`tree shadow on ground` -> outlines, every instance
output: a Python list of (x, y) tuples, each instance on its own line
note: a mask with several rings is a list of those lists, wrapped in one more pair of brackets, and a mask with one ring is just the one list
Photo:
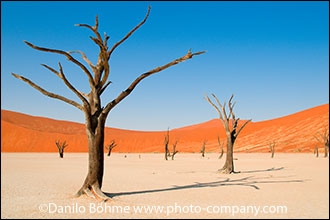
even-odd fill
[(283, 167), (276, 168), (274, 167), (272, 168), (261, 170), (257, 170), (245, 171), (241, 171), (238, 173), (251, 173), (262, 172), (277, 171), (282, 170), (285, 168)]
[(194, 184), (185, 185), (181, 186), (173, 185), (170, 187), (166, 188), (146, 190), (136, 191), (125, 192), (113, 193), (104, 193), (108, 196), (112, 198), (114, 197), (126, 195), (144, 194), (151, 193), (171, 191), (188, 189), (201, 188), (211, 187), (232, 186), (242, 186), (252, 188), (256, 190), (257, 190), (261, 189), (256, 185), (265, 184), (290, 183), (300, 183), (306, 181), (304, 180), (297, 179), (287, 180), (269, 180), (274, 177), (270, 176), (266, 177), (261, 177), (249, 176), (247, 177), (235, 179), (227, 178), (224, 180), (209, 182), (199, 183), (201, 182), (194, 182)]

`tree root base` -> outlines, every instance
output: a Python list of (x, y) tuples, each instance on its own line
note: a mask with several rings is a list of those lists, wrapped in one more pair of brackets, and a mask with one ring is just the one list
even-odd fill
[(99, 187), (92, 186), (90, 187), (83, 187), (76, 193), (76, 197), (80, 197), (82, 195), (86, 195), (87, 197), (103, 201), (105, 202), (112, 201), (111, 197), (110, 197), (103, 193)]
[(218, 173), (223, 174), (233, 174), (231, 173), (236, 174), (240, 173), (240, 171), (237, 172), (231, 169), (227, 168), (222, 168), (218, 170)]

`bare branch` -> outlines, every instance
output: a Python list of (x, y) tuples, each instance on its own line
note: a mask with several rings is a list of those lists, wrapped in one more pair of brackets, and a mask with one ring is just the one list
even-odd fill
[[(99, 89), (100, 88), (104, 90), (102, 87), (103, 87), (103, 86), (106, 82), (108, 78), (110, 70), (108, 60), (107, 60), (108, 58), (106, 53), (107, 52), (101, 49), (100, 55), (102, 55), (103, 59), (103, 61), (104, 73), (101, 81), (99, 85)], [(99, 78), (100, 80), (101, 75), (98, 75), (97, 82), (98, 82)]]
[(83, 111), (84, 111), (84, 109), (81, 105), (74, 101), (59, 95), (52, 93), (49, 92), (43, 89), (28, 79), (22, 76), (12, 73), (11, 73), (13, 76), (27, 83), (32, 87), (36, 89), (43, 94), (49, 97), (63, 101), (74, 106)]
[(88, 63), (95, 75), (96, 68), (92, 63), (86, 56), (85, 53), (84, 53), (81, 51), (69, 51), (66, 53), (79, 53), (81, 54), (83, 59)]
[[(59, 72), (45, 64), (40, 64), (49, 70), (54, 73), (65, 82), (65, 79), (67, 82), (66, 77), (64, 80), (63, 78)], [(87, 99), (88, 95), (87, 94), (80, 91), (76, 89), (77, 92), (81, 94), (80, 95), (85, 96)], [(81, 98), (79, 96), (77, 97)]]
[(92, 89), (96, 88), (95, 87), (95, 84), (93, 80), (93, 78), (91, 74), (87, 68), (81, 63), (77, 60), (72, 57), (69, 53), (64, 51), (53, 49), (44, 48), (36, 46), (26, 41), (24, 41), (27, 45), (34, 49), (46, 52), (56, 53), (61, 54), (67, 57), (68, 60), (71, 61), (77, 65), (85, 72), (89, 79), (89, 83), (90, 83)]
[(218, 111), (220, 119), (223, 121), (225, 119), (223, 119), (221, 111), (219, 109), (210, 99), (205, 93), (204, 91), (204, 95), (207, 97), (205, 98), (206, 97), (202, 97), (207, 101)]
[(226, 102), (225, 101), (223, 106), (222, 106), (217, 97), (212, 93), (212, 95), (216, 100), (218, 104), (221, 108), (223, 113), (224, 120), (227, 121), (228, 121), (228, 117), (227, 117), (225, 109)]
[(243, 128), (251, 121), (253, 120), (251, 119), (250, 119), (244, 123), (240, 128), (236, 134), (235, 137), (237, 137)]
[(85, 107), (88, 112), (90, 112), (90, 106), (87, 100), (82, 96), (80, 92), (75, 89), (72, 85), (66, 78), (65, 76), (61, 65), (59, 61), (60, 75), (61, 79), (64, 81), (65, 85), (77, 95), (79, 99), (83, 102)]
[[(149, 6), (147, 14), (143, 21), (140, 23), (126, 35), (123, 39), (118, 42), (112, 47), (108, 53), (108, 59), (109, 59), (114, 50), (122, 43), (132, 35), (138, 28), (144, 24), (148, 17), (150, 12), (151, 7)], [(200, 54), (195, 54), (198, 55)]]
[(100, 90), (99, 95), (100, 95), (104, 92), (108, 85), (112, 83), (111, 81), (108, 81), (106, 85)]
[(54, 69), (50, 67), (45, 64), (40, 64), (49, 70), (54, 73), (59, 77), (61, 78), (60, 73)]
[[(145, 78), (156, 73), (166, 69), (172, 66), (180, 63), (188, 59), (190, 59), (195, 55), (197, 55), (197, 53), (191, 54), (191, 53), (190, 49), (189, 51), (186, 55), (171, 62), (167, 64), (156, 68), (145, 73), (141, 75), (124, 91), (115, 99), (109, 103), (107, 105), (104, 109), (103, 112), (104, 114), (108, 114), (109, 111), (121, 101), (130, 94), (137, 85)], [(205, 51), (201, 52), (199, 52), (198, 55), (207, 52)]]

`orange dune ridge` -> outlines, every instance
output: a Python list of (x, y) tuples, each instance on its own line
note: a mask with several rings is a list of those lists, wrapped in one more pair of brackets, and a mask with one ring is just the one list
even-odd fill
[[(268, 142), (276, 140), (275, 152), (312, 152), (317, 142), (313, 135), (317, 135), (318, 132), (322, 133), (325, 128), (329, 129), (329, 104), (322, 105), (280, 118), (258, 122), (250, 122), (242, 131), (238, 137), (235, 144), (235, 152), (269, 152)], [(55, 144), (55, 140), (67, 141), (68, 146), (64, 152), (88, 152), (87, 138), (84, 124), (32, 116), (7, 110), (1, 110), (1, 152), (57, 152), (57, 148)], [(174, 141), (178, 140), (177, 149), (180, 152), (199, 152), (204, 140), (207, 140), (206, 148), (206, 152), (220, 152), (216, 135), (220, 136), (221, 141), (225, 140), (225, 131), (219, 119), (214, 119), (206, 122), (176, 129), (170, 130), (170, 151)], [(127, 130), (111, 128), (105, 128), (105, 145), (109, 144), (112, 139), (116, 140), (117, 145), (112, 152), (164, 152), (164, 137), (167, 131), (148, 132)], [(320, 152), (324, 149), (319, 144)], [(240, 124), (244, 123), (243, 119)]]

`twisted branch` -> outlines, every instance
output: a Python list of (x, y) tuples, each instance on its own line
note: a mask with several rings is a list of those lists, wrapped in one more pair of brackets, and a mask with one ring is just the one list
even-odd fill
[(86, 74), (88, 76), (90, 85), (93, 90), (95, 88), (95, 84), (93, 80), (93, 78), (91, 74), (87, 68), (81, 63), (77, 60), (72, 57), (69, 53), (61, 50), (51, 49), (39, 47), (32, 44), (26, 41), (24, 41), (27, 45), (34, 49), (46, 52), (56, 53), (61, 54), (67, 57), (68, 60), (71, 61), (80, 67)]
[(106, 106), (103, 111), (103, 112), (105, 115), (115, 106), (122, 100), (130, 94), (137, 85), (139, 83), (145, 78), (163, 70), (164, 70), (174, 65), (176, 65), (188, 59), (191, 59), (193, 56), (202, 54), (206, 52), (206, 51), (194, 53), (195, 54), (191, 54), (191, 50), (189, 50), (189, 51), (186, 55), (171, 62), (167, 64), (156, 68), (145, 73), (141, 75), (124, 91), (115, 99), (106, 105)]
[(36, 89), (43, 94), (49, 97), (63, 101), (74, 106), (82, 111), (84, 111), (84, 107), (79, 104), (78, 103), (74, 101), (64, 97), (57, 94), (52, 93), (45, 90), (34, 83), (28, 79), (22, 76), (12, 73), (11, 73), (13, 76), (27, 83), (32, 87)]

